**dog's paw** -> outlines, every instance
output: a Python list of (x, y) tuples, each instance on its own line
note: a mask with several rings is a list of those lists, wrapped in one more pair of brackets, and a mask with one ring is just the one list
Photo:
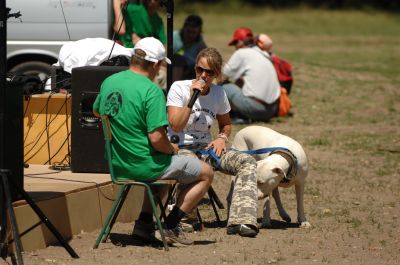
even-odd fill
[(288, 223), (292, 222), (291, 221), (291, 217), (290, 216), (286, 214), (287, 215), (282, 215), (281, 218)]
[(307, 221), (304, 221), (300, 223), (300, 228), (311, 228), (311, 224)]

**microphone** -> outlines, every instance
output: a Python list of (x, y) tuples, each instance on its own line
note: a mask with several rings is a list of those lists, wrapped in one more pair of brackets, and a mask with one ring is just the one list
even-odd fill
[(180, 139), (181, 138), (177, 135), (172, 135), (170, 139), (171, 143), (175, 143), (175, 144), (179, 143)]
[[(190, 108), (192, 108), (195, 102), (199, 96), (200, 94), (200, 90), (195, 89), (193, 93), (187, 106)], [(205, 81), (202, 79), (200, 79), (199, 82), (200, 82), (202, 87), (205, 85)]]
[(179, 139), (180, 140), (178, 135), (175, 134), (171, 136), (171, 143), (175, 144), (179, 143)]

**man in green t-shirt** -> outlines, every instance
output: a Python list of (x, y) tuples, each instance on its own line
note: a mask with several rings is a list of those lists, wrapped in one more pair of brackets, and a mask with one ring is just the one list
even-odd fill
[[(140, 40), (135, 46), (131, 60), (131, 65), (129, 69), (115, 74), (109, 77), (103, 82), (98, 96), (93, 106), (94, 115), (106, 115), (110, 116), (110, 122), (113, 139), (111, 146), (112, 162), (116, 176), (121, 179), (145, 180), (164, 179), (175, 179), (180, 183), (189, 184), (185, 192), (180, 195), (174, 208), (168, 216), (165, 222), (166, 228), (165, 234), (170, 241), (185, 244), (190, 244), (194, 242), (186, 238), (178, 225), (181, 219), (195, 207), (208, 189), (213, 179), (213, 171), (209, 165), (195, 158), (177, 155), (178, 146), (169, 142), (165, 129), (168, 124), (165, 98), (161, 89), (152, 82), (164, 62), (170, 63), (169, 59), (165, 57), (165, 49), (160, 41), (152, 37), (148, 37)], [(146, 196), (145, 198), (140, 216), (135, 225), (133, 235), (145, 240), (154, 240), (154, 228), (152, 211)]]

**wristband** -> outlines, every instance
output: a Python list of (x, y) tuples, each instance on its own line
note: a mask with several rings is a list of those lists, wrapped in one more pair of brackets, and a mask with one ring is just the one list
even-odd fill
[(226, 142), (229, 142), (228, 137), (223, 133), (221, 133), (217, 135), (217, 138), (221, 138), (222, 139)]

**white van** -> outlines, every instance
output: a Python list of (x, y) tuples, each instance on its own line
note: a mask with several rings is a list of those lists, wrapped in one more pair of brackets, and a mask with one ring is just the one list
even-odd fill
[(9, 0), (6, 7), (11, 8), (10, 14), (20, 11), (22, 16), (19, 18), (9, 18), (7, 22), (7, 68), (8, 72), (31, 74), (37, 74), (43, 80), (51, 74), (51, 65), (57, 61), (59, 51), (62, 45), (69, 41), (74, 41), (90, 37), (112, 38), (112, 21), (113, 17), (112, 0)]

